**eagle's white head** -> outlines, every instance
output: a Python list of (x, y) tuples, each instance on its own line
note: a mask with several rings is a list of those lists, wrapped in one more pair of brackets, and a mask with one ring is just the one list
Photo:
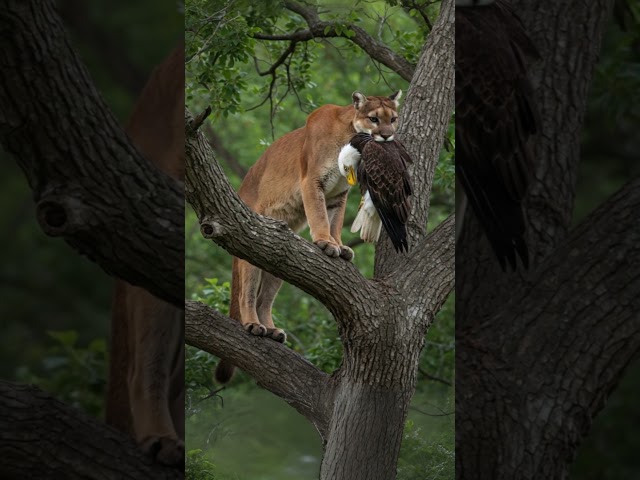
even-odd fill
[(356, 185), (357, 181), (356, 173), (358, 164), (360, 160), (361, 156), (358, 150), (350, 144), (346, 144), (340, 151), (338, 158), (338, 164), (340, 173), (346, 178), (350, 186)]

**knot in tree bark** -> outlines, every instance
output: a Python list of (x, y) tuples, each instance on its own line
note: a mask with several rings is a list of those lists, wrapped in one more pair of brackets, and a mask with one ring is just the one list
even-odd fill
[(65, 236), (70, 235), (78, 231), (89, 228), (89, 220), (86, 214), (86, 205), (78, 199), (70, 196), (60, 197), (53, 195), (48, 195), (36, 204), (36, 217), (43, 231), (50, 236)]
[(213, 220), (208, 219), (204, 219), (201, 223), (200, 231), (204, 238), (208, 239), (212, 239), (220, 236), (223, 234), (224, 230), (223, 226), (217, 222)]

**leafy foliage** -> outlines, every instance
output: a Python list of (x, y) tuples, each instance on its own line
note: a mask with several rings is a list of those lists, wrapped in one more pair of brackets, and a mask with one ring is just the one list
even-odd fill
[(440, 435), (437, 439), (429, 435), (430, 441), (426, 440), (427, 436), (423, 434), (420, 428), (415, 425), (410, 419), (405, 425), (404, 436), (399, 459), (397, 480), (442, 480), (455, 478), (455, 448), (453, 444), (451, 435)]
[(54, 343), (45, 352), (41, 360), (41, 369), (43, 373), (36, 372), (26, 366), (20, 367), (17, 371), (16, 379), (20, 382), (34, 384), (49, 392), (54, 392), (58, 399), (95, 416), (101, 416), (103, 409), (107, 359), (106, 343), (104, 339), (95, 339), (89, 342), (87, 346), (78, 346), (78, 333), (72, 329), (68, 331), (51, 331), (47, 333)]
[(219, 474), (215, 465), (206, 459), (203, 451), (199, 449), (187, 451), (186, 453), (185, 476), (185, 480), (240, 480), (236, 475), (230, 476), (226, 474)]

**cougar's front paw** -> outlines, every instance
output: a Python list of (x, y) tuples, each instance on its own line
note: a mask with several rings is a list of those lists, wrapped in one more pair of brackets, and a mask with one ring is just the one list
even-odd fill
[(354, 254), (353, 250), (349, 247), (345, 245), (341, 245), (340, 248), (340, 257), (348, 261), (350, 261), (354, 258)]
[(286, 339), (286, 334), (283, 329), (275, 328), (267, 328), (267, 332), (266, 336), (280, 343), (285, 343)]
[(172, 437), (165, 437), (151, 436), (142, 441), (140, 444), (141, 449), (146, 453), (152, 456), (156, 462), (172, 467), (184, 468), (184, 442), (178, 438)]
[(266, 327), (259, 323), (249, 323), (244, 326), (245, 330), (249, 333), (255, 336), (265, 336), (267, 333), (267, 329)]
[(320, 239), (314, 242), (325, 254), (333, 258), (340, 256), (341, 248), (338, 244), (330, 240), (326, 239)]

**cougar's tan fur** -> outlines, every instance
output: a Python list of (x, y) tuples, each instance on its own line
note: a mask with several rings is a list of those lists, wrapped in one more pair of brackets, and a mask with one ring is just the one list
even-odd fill
[[(352, 95), (353, 103), (347, 106), (325, 105), (312, 112), (308, 117), (305, 126), (287, 134), (275, 141), (248, 172), (239, 190), (239, 196), (254, 212), (286, 222), (293, 231), (298, 232), (308, 225), (314, 243), (330, 257), (340, 257), (351, 261), (354, 252), (340, 241), (349, 185), (339, 171), (337, 160), (340, 149), (358, 132), (368, 132), (378, 140), (384, 140), (394, 136), (400, 91), (388, 97), (380, 96), (367, 97), (357, 91)], [(253, 335), (268, 336), (279, 342), (286, 341), (286, 333), (274, 325), (271, 313), (273, 301), (282, 283), (280, 279), (242, 260), (233, 258), (230, 316), (240, 322)], [(228, 361), (221, 361), (216, 371), (216, 379), (222, 383), (229, 382), (235, 368)]]

